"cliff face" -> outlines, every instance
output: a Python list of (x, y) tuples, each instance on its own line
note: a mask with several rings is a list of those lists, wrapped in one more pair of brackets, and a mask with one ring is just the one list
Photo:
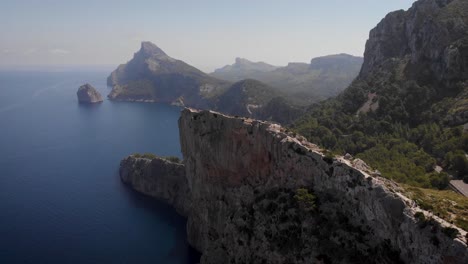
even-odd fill
[(325, 157), (318, 148), (301, 137), (294, 137), (278, 125), (253, 120), (225, 116), (219, 113), (186, 109), (179, 120), (180, 136), (185, 168), (185, 178), (178, 165), (177, 173), (168, 172), (173, 165), (155, 160), (142, 160), (131, 157), (121, 161), (121, 178), (145, 193), (167, 200), (188, 217), (187, 228), (189, 242), (202, 253), (202, 263), (316, 263), (320, 261), (338, 263), (396, 263), (400, 261), (408, 263), (467, 263), (468, 253), (465, 238), (466, 232), (459, 230), (460, 236), (456, 239), (450, 238), (442, 232), (449, 224), (435, 217), (430, 221), (417, 220), (414, 216), (417, 211), (429, 217), (429, 213), (419, 209), (414, 202), (401, 195), (397, 185), (370, 174), (374, 173), (359, 160)]
[[(365, 102), (368, 93), (376, 92), (379, 98), (380, 105), (376, 112), (382, 118), (389, 114), (394, 120), (415, 123), (421, 123), (433, 117), (432, 113), (436, 112), (438, 108), (444, 108), (444, 112), (449, 113), (445, 120), (451, 125), (463, 124), (468, 121), (468, 111), (467, 107), (450, 108), (454, 101), (467, 100), (466, 96), (468, 73), (468, 0), (419, 0), (407, 11), (400, 10), (389, 14), (370, 32), (366, 47), (363, 66), (357, 79), (344, 93), (342, 100), (346, 106), (347, 111), (355, 113)], [(440, 103), (444, 98), (448, 103)]]
[[(366, 47), (365, 58), (360, 77), (364, 78), (378, 66), (393, 58), (406, 59), (410, 66), (406, 72), (416, 78), (429, 78), (429, 74), (437, 80), (446, 83), (468, 78), (468, 15), (468, 3), (463, 0), (419, 0), (407, 11), (397, 11), (389, 14), (371, 31)], [(426, 72), (416, 72), (422, 67), (427, 68)]]
[(189, 198), (189, 192), (187, 180), (185, 176), (185, 168), (183, 164), (176, 163), (160, 158), (152, 159), (130, 156), (121, 161), (119, 173), (122, 181), (141, 193), (160, 199), (172, 205), (176, 208), (177, 212), (187, 217), (191, 202)]

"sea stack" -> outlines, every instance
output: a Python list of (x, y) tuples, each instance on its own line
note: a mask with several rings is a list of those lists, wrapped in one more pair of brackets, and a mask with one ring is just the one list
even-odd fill
[(103, 101), (101, 94), (92, 86), (89, 84), (85, 84), (81, 86), (80, 86), (77, 92), (77, 95), (79, 103), (89, 104), (92, 103), (99, 103)]

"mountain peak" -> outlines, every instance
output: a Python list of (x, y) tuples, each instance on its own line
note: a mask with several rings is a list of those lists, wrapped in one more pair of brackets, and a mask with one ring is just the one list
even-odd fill
[(254, 63), (244, 58), (237, 57), (235, 60), (235, 64), (251, 64)]
[(326, 68), (331, 69), (329, 68), (338, 69), (347, 69), (350, 67), (356, 67), (360, 68), (363, 62), (363, 58), (361, 57), (351, 55), (344, 53), (339, 53), (341, 54), (336, 54), (318, 57), (311, 59), (310, 66), (308, 66), (312, 69), (321, 69)]
[(151, 42), (147, 41), (143, 41), (141, 44), (141, 48), (140, 51), (145, 54), (150, 55), (154, 55), (167, 56), (167, 54), (161, 49), (158, 46)]

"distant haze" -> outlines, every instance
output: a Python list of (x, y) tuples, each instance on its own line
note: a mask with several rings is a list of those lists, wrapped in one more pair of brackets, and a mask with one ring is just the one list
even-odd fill
[(362, 56), (369, 31), (390, 11), (409, 8), (413, 1), (409, 0), (341, 0), (319, 1), (304, 0), (294, 1), (279, 1), (267, 0), (249, 1), (245, 0), (233, 1), (208, 0), (188, 1), (175, 0), (169, 1), (125, 1), (121, 0), (103, 1), (88, 0), (76, 1), (42, 0), (2, 0), (0, 11), (0, 69), (10, 68), (33, 67), (39, 65), (109, 65), (114, 66), (128, 61), (139, 48), (142, 40), (152, 41), (173, 57), (184, 61), (207, 72), (234, 62), (235, 57), (243, 57), (253, 61), (264, 61), (274, 65), (285, 65), (289, 62), (309, 62), (311, 58), (323, 55), (342, 53)]

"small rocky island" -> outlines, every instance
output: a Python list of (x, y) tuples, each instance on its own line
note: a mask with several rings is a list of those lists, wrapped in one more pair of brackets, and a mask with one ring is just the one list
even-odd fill
[(101, 94), (92, 86), (87, 83), (81, 86), (80, 86), (77, 92), (77, 95), (79, 103), (89, 104), (92, 103), (99, 103), (103, 101)]

